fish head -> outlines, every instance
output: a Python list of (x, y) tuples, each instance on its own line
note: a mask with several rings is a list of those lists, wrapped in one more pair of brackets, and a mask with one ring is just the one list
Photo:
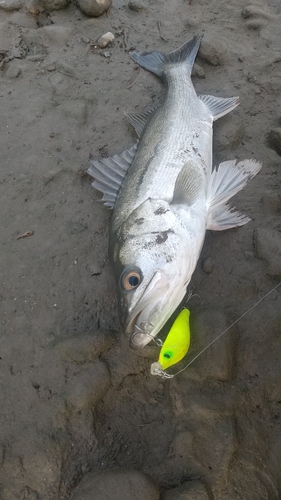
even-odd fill
[(148, 199), (131, 213), (126, 221), (120, 228), (118, 234), (111, 244), (113, 265), (117, 284), (117, 291), (120, 321), (126, 334), (130, 335), (130, 346), (136, 348), (145, 347), (158, 333), (182, 300), (186, 292), (186, 288), (190, 280), (194, 267), (189, 265), (188, 253), (192, 253), (185, 229), (173, 212), (168, 202)]

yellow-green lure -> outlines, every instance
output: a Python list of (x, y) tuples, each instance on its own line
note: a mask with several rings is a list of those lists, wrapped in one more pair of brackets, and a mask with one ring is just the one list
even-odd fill
[(179, 314), (174, 322), (166, 339), (161, 349), (159, 356), (158, 362), (151, 364), (151, 373), (155, 375), (160, 374), (158, 370), (162, 371), (165, 370), (171, 366), (181, 361), (188, 351), (190, 344), (190, 330), (189, 323), (190, 311), (187, 309), (183, 309)]

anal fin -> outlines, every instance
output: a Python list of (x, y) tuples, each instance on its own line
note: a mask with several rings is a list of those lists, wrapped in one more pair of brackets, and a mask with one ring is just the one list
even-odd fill
[(239, 191), (245, 187), (249, 180), (255, 176), (260, 170), (262, 165), (254, 160), (245, 160), (236, 164), (236, 160), (221, 162), (218, 168), (212, 172), (208, 189), (208, 210), (207, 229), (218, 230), (228, 229), (246, 224), (250, 219), (236, 211), (226, 204), (228, 200), (232, 197)]
[(249, 222), (251, 219), (237, 211), (227, 204), (223, 204), (223, 205), (215, 208), (210, 212), (208, 216), (207, 229), (211, 230), (220, 231), (233, 228), (239, 226), (241, 226)]

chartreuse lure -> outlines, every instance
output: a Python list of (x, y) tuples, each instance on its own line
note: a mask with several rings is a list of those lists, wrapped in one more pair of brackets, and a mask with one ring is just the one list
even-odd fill
[(163, 371), (182, 360), (188, 351), (190, 344), (190, 330), (189, 323), (190, 311), (185, 308), (179, 314), (174, 322), (162, 347), (160, 352), (158, 362), (153, 363), (151, 366), (151, 373), (155, 375), (160, 374), (159, 371), (163, 372)]

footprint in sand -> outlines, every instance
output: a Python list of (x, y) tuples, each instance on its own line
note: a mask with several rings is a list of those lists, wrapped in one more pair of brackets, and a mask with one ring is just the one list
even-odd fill
[[(266, 26), (270, 20), (271, 21), (276, 20), (276, 16), (272, 15), (263, 5), (249, 4), (242, 9), (241, 14), (245, 21), (248, 28), (255, 29), (260, 29)], [(278, 17), (280, 18), (280, 14)]]

